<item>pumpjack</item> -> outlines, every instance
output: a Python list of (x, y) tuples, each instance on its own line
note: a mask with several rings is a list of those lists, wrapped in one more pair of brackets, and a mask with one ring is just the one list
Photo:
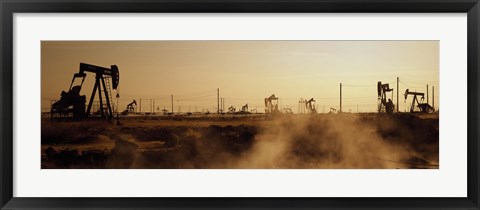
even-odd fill
[(315, 101), (312, 97), (311, 99), (307, 101), (308, 100), (305, 100), (305, 104), (306, 108), (307, 109), (309, 113), (313, 114), (317, 113), (317, 111), (315, 107)]
[(283, 108), (283, 113), (286, 114), (293, 114), (293, 110), (292, 112), (291, 108)]
[[(54, 119), (55, 114), (66, 117), (72, 113), (74, 120), (81, 120), (89, 117), (95, 96), (98, 90), (98, 95), (100, 103), (99, 109), (101, 117), (108, 117), (108, 119), (113, 119), (113, 112), (111, 100), (112, 98), (110, 87), (110, 78), (111, 80), (112, 89), (117, 89), (119, 82), (119, 68), (115, 65), (111, 65), (111, 68), (107, 68), (83, 63), (80, 63), (79, 72), (74, 74), (70, 87), (68, 92), (62, 91), (60, 100), (51, 105), (51, 118)], [(85, 112), (86, 95), (79, 95), (87, 73), (95, 73), (95, 84), (88, 105), (87, 109)], [(82, 79), (80, 85), (73, 86), (74, 82), (78, 79)], [(106, 103), (106, 107), (104, 107), (102, 95), (102, 89), (103, 91), (103, 96)]]
[(278, 97), (275, 96), (275, 94), (272, 94), (272, 95), (264, 100), (265, 102), (265, 107), (266, 105), (265, 112), (267, 114), (276, 114), (281, 113), (278, 108)]
[(380, 113), (383, 111), (390, 114), (393, 113), (394, 109), (394, 105), (391, 99), (389, 98), (387, 101), (387, 93), (392, 92), (394, 88), (390, 88), (388, 83), (386, 84), (382, 84), (381, 81), (378, 81), (377, 85), (378, 99), (379, 100), (378, 107), (378, 112)]
[[(420, 112), (427, 113), (434, 111), (433, 107), (431, 106), (427, 103), (423, 103), (424, 99), (424, 93), (418, 92), (412, 92), (408, 90), (410, 89), (406, 89), (404, 96), (405, 96), (405, 102), (406, 100), (408, 95), (413, 95), (413, 98), (411, 106), (410, 111), (412, 114), (414, 112), (415, 104), (417, 104), (417, 106), (420, 110)], [(421, 97), (420, 100), (420, 102), (417, 97), (417, 96)]]
[(135, 106), (136, 108), (137, 104), (135, 100), (132, 101), (132, 102), (128, 104), (126, 108), (122, 113), (122, 115), (126, 115), (134, 112), (135, 110)]
[(228, 113), (230, 114), (234, 114), (236, 112), (236, 108), (233, 106), (232, 106), (228, 108)]
[(247, 104), (243, 106), (242, 106), (241, 110), (235, 113), (236, 114), (250, 114), (249, 110), (248, 109), (248, 104)]
[(244, 112), (248, 112), (248, 104), (247, 104), (243, 106), (242, 107), (241, 111)]

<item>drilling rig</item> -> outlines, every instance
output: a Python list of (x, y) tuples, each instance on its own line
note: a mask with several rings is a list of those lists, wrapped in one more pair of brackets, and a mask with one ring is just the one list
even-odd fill
[(305, 101), (305, 105), (308, 112), (309, 113), (313, 114), (317, 113), (317, 111), (315, 107), (315, 101), (312, 97), (311, 99), (307, 101), (306, 99)]
[[(100, 107), (99, 109), (101, 117), (108, 117), (108, 119), (113, 119), (113, 104), (111, 103), (112, 95), (110, 88), (117, 89), (119, 82), (119, 71), (117, 65), (111, 65), (111, 68), (101, 67), (83, 63), (80, 63), (79, 72), (74, 74), (70, 87), (68, 92), (62, 91), (60, 100), (51, 105), (51, 118), (54, 119), (56, 113), (63, 117), (70, 117), (71, 113), (74, 120), (81, 120), (89, 117), (90, 113), (97, 90), (100, 103)], [(86, 95), (80, 95), (81, 88), (87, 75), (86, 73), (95, 73), (95, 84), (88, 105), (87, 109), (85, 112), (86, 100)], [(78, 78), (82, 80), (79, 85), (72, 86)], [(106, 107), (104, 107), (102, 95), (102, 89), (103, 91), (103, 96), (106, 103)], [(110, 87), (110, 78), (112, 86)]]
[[(417, 106), (420, 110), (420, 112), (427, 113), (434, 111), (433, 107), (431, 106), (427, 103), (423, 103), (424, 99), (424, 93), (418, 92), (412, 92), (408, 90), (410, 89), (406, 89), (404, 96), (405, 96), (405, 101), (407, 100), (407, 96), (409, 95), (413, 95), (413, 98), (411, 106), (410, 111), (412, 114), (414, 112), (415, 104), (417, 104)], [(421, 97), (419, 102), (417, 96), (420, 97)]]
[(278, 97), (275, 96), (275, 94), (272, 94), (272, 95), (264, 100), (265, 102), (265, 107), (266, 105), (265, 112), (267, 114), (274, 114), (281, 113), (278, 108)]
[(382, 84), (381, 81), (378, 81), (377, 85), (378, 99), (379, 103), (378, 104), (378, 112), (380, 113), (384, 111), (389, 114), (393, 113), (394, 107), (394, 105), (391, 99), (389, 97), (387, 101), (387, 93), (392, 92), (393, 95), (393, 88), (389, 88), (389, 84)]

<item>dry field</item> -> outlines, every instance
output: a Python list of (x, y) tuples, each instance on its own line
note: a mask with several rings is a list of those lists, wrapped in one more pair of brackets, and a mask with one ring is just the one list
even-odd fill
[(386, 115), (380, 114), (319, 114), (317, 115), (286, 115), (275, 118), (266, 118), (262, 116), (238, 117), (227, 116), (194, 118), (190, 117), (125, 117), (120, 120), (120, 126), (114, 122), (98, 121), (76, 122), (51, 122), (48, 118), (42, 119), (41, 150), (43, 169), (72, 168), (132, 168), (149, 169), (153, 168), (170, 169), (354, 169), (439, 168), (439, 127), (438, 114), (413, 115), (409, 114)]

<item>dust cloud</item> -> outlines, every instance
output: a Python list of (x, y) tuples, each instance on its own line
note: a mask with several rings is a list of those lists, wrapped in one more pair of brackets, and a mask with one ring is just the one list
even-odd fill
[(249, 153), (239, 163), (238, 168), (330, 168), (337, 169), (344, 168), (392, 168), (399, 167), (398, 163), (392, 162), (392, 160), (404, 160), (416, 155), (412, 148), (407, 144), (382, 138), (378, 131), (377, 127), (368, 122), (363, 122), (359, 117), (351, 116), (352, 117), (319, 119), (314, 117), (291, 120), (284, 122), (277, 122), (277, 125), (265, 130), (259, 135), (258, 140)]
[[(230, 123), (224, 120), (214, 121), (208, 124), (185, 120), (180, 124), (171, 125), (167, 121), (162, 124), (155, 120), (142, 123), (132, 122), (121, 126), (109, 125), (98, 125), (92, 128), (90, 123), (46, 125), (42, 127), (42, 168), (134, 168), (195, 169), (377, 169), (400, 168), (439, 168), (439, 142), (438, 119), (424, 119), (411, 115), (374, 115), (370, 114), (360, 115), (355, 114), (285, 116), (278, 118), (257, 120), (245, 119), (238, 123)], [(63, 125), (69, 128), (70, 132), (53, 132)]]

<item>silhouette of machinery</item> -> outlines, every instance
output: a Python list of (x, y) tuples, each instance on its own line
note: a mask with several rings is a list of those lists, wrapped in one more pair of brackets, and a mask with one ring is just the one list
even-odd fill
[(248, 112), (248, 104), (247, 104), (243, 106), (242, 107), (241, 111), (244, 112)]
[(293, 112), (291, 108), (283, 108), (283, 113), (286, 114), (293, 114)]
[(382, 84), (381, 81), (378, 81), (377, 85), (378, 99), (379, 100), (378, 107), (378, 112), (380, 113), (384, 111), (387, 113), (393, 113), (394, 109), (394, 105), (391, 99), (389, 97), (387, 101), (387, 93), (392, 92), (393, 94), (393, 88), (389, 88), (389, 84)]
[(242, 106), (241, 110), (235, 113), (236, 114), (250, 114), (249, 110), (248, 109), (248, 104), (247, 104), (243, 106)]
[(136, 101), (134, 99), (132, 102), (128, 104), (126, 108), (122, 113), (122, 115), (126, 115), (129, 114), (134, 113), (135, 109), (137, 105)]
[[(62, 91), (60, 100), (51, 105), (51, 116), (53, 120), (56, 113), (63, 117), (69, 117), (71, 113), (74, 120), (81, 120), (87, 118), (89, 116), (97, 90), (100, 103), (100, 107), (99, 109), (101, 117), (107, 117), (111, 120), (113, 117), (112, 104), (110, 100), (112, 99), (110, 84), (110, 78), (111, 80), (112, 89), (117, 89), (119, 82), (119, 71), (117, 65), (112, 65), (110, 69), (83, 63), (80, 63), (79, 72), (74, 74), (70, 87), (68, 92)], [(79, 95), (87, 73), (95, 73), (95, 84), (88, 105), (87, 109), (85, 112), (86, 100), (86, 95)], [(73, 86), (74, 82), (78, 79), (82, 79), (80, 85)], [(106, 106), (104, 108), (103, 100), (105, 98)], [(103, 91), (103, 98), (102, 98), (102, 89)]]
[(270, 97), (266, 98), (265, 99), (265, 107), (266, 105), (265, 112), (267, 114), (272, 114), (281, 113), (278, 109), (278, 97), (275, 96), (275, 94), (272, 94)]
[(165, 108), (163, 108), (162, 111), (163, 115), (169, 115), (172, 113), (168, 112), (170, 111)]
[[(424, 93), (418, 92), (412, 92), (408, 90), (410, 89), (406, 89), (404, 96), (405, 96), (405, 102), (408, 96), (408, 95), (412, 95), (413, 97), (412, 103), (410, 108), (410, 112), (414, 113), (415, 104), (417, 104), (417, 106), (420, 110), (420, 112), (427, 113), (434, 111), (433, 107), (431, 106), (427, 103), (423, 103), (424, 99)], [(419, 102), (417, 97), (421, 97)]]
[(305, 101), (305, 105), (308, 112), (309, 113), (313, 114), (317, 113), (317, 111), (315, 107), (315, 101), (312, 97), (311, 99), (307, 101), (306, 99)]
[(233, 106), (232, 106), (228, 108), (228, 113), (230, 114), (234, 114), (236, 112), (236, 108)]

